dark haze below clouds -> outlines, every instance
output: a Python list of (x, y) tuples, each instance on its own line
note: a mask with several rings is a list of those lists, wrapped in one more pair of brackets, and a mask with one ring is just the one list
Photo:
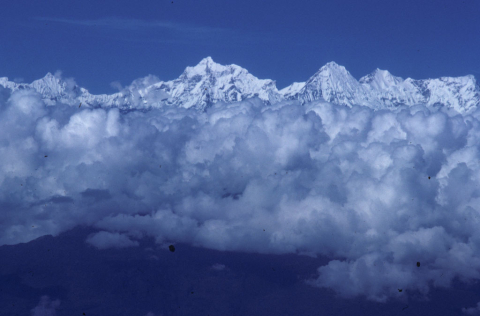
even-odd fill
[(455, 282), (451, 289), (433, 289), (428, 300), (422, 300), (420, 294), (406, 289), (402, 290), (403, 299), (385, 304), (366, 301), (362, 298), (352, 299), (340, 299), (330, 290), (310, 287), (302, 281), (309, 278), (318, 266), (326, 263), (329, 259), (292, 255), (267, 255), (217, 251), (177, 244), (175, 254), (147, 239), (143, 239), (138, 247), (125, 249), (97, 250), (83, 241), (96, 230), (84, 228), (77, 228), (56, 237), (46, 236), (25, 244), (0, 247), (0, 298), (2, 314), (9, 315), (58, 316), (84, 315), (93, 316), (118, 315), (162, 316), (171, 315), (252, 315), (270, 316), (293, 315), (393, 315), (460, 315), (462, 306), (474, 306), (478, 299), (479, 285), (471, 285)]

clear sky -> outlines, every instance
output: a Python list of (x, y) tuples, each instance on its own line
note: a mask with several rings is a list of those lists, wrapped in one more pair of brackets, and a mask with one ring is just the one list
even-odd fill
[(77, 83), (95, 93), (110, 93), (115, 90), (109, 84), (116, 80), (125, 86), (137, 78), (152, 74), (163, 80), (178, 78), (186, 66), (194, 65), (208, 55), (221, 64), (239, 64), (257, 77), (277, 80), (277, 88), (282, 88), (294, 81), (305, 81), (327, 62), (334, 61), (344, 66), (358, 79), (376, 68), (385, 69), (398, 76), (419, 79), (444, 76), (480, 75), (480, 0), (440, 0), (364, 1), (330, 0), (326, 1), (300, 0), (291, 1), (255, 0), (230, 1), (220, 0), (146, 0), (139, 1), (122, 0), (15, 0), (3, 5), (0, 11), (0, 76), (27, 82), (43, 77), (48, 72), (63, 71), (64, 76), (76, 78)]

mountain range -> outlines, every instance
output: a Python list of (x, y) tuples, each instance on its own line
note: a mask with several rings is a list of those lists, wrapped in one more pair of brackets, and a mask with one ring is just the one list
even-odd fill
[(305, 82), (296, 82), (279, 91), (274, 80), (257, 78), (241, 67), (233, 64), (224, 66), (214, 62), (211, 57), (206, 57), (193, 67), (188, 67), (176, 80), (166, 81), (150, 80), (140, 84), (136, 81), (118, 93), (95, 95), (89, 93), (87, 89), (80, 87), (71, 79), (65, 79), (49, 73), (44, 77), (29, 84), (12, 82), (5, 77), (0, 78), (0, 86), (12, 90), (33, 89), (39, 93), (47, 105), (53, 105), (58, 102), (73, 105), (81, 104), (87, 107), (117, 107), (124, 110), (153, 108), (171, 106), (204, 110), (218, 102), (230, 103), (256, 97), (268, 105), (287, 100), (297, 100), (302, 104), (317, 100), (325, 101), (344, 106), (362, 105), (377, 109), (424, 104), (428, 106), (445, 106), (465, 114), (480, 105), (480, 88), (473, 75), (458, 77), (443, 77), (435, 79), (416, 80), (409, 78), (405, 79), (394, 76), (386, 70), (377, 69), (357, 81), (344, 67), (332, 62), (327, 63)]

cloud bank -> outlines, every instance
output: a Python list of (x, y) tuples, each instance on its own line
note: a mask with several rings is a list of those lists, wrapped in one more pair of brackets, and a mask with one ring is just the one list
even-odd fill
[(42, 296), (39, 303), (36, 307), (31, 310), (31, 315), (34, 316), (55, 316), (56, 314), (56, 310), (60, 305), (60, 300), (51, 301), (49, 297), (47, 296)]
[(122, 234), (116, 233), (112, 233), (104, 231), (101, 231), (87, 238), (86, 242), (98, 248), (98, 249), (119, 248), (135, 247), (139, 245), (138, 241), (133, 241), (127, 236)]
[(14, 244), (28, 241), (47, 234), (55, 235), (79, 225), (93, 226), (102, 231), (86, 241), (99, 248), (137, 246), (139, 238), (154, 237), (159, 244), (181, 242), (213, 249), (277, 254), (290, 253), (328, 256), (332, 261), (318, 269), (318, 276), (307, 282), (313, 286), (330, 288), (345, 297), (364, 296), (368, 299), (383, 302), (416, 291), (426, 294), (432, 286), (448, 287), (454, 278), (467, 282), (480, 278), (479, 184), (480, 180), (479, 146), (480, 132), (479, 111), (464, 116), (448, 110), (421, 106), (376, 111), (362, 106), (348, 108), (317, 101), (302, 106), (293, 101), (267, 106), (254, 99), (228, 105), (218, 104), (204, 113), (168, 107), (147, 112), (134, 111), (122, 114), (116, 109), (87, 109), (63, 105), (45, 106), (39, 95), (31, 91), (10, 92), (3, 88), (0, 92), (0, 209), (0, 244)]
[(466, 308), (462, 308), (462, 310), (463, 314), (468, 315), (480, 315), (480, 302), (478, 303), (477, 303), (476, 307)]

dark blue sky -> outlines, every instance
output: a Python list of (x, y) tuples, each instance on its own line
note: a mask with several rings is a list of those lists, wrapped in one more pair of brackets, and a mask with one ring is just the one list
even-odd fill
[(432, 1), (403, 0), (399, 1), (349, 1), (345, 0), (323, 1), (246, 0), (240, 1), (208, 0), (146, 0), (139, 1), (122, 0), (15, 0), (3, 5), (0, 11), (0, 76), (7, 76), (11, 79), (22, 78), (27, 82), (43, 77), (48, 72), (63, 71), (64, 76), (75, 78), (77, 82), (94, 93), (113, 93), (110, 83), (118, 80), (124, 85), (141, 76), (153, 74), (164, 80), (176, 79), (188, 65), (195, 65), (206, 55), (223, 64), (236, 63), (246, 68), (257, 77), (277, 80), (278, 89), (296, 81), (304, 81), (323, 65), (332, 60), (345, 66), (357, 79), (377, 68), (388, 69), (395, 75), (420, 79), (443, 76), (480, 75), (480, 18), (480, 2), (472, 0)]

